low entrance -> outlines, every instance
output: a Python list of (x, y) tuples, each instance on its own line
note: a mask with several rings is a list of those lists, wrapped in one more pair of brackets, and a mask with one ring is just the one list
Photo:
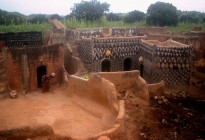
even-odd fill
[(123, 65), (124, 69), (124, 71), (130, 71), (132, 67), (132, 60), (129, 56), (128, 58), (124, 59)]
[(101, 63), (101, 71), (104, 72), (110, 72), (111, 68), (111, 63), (109, 59), (104, 59)]
[(42, 86), (42, 76), (47, 74), (47, 70), (46, 66), (39, 66), (37, 69), (37, 82), (38, 88), (41, 88)]

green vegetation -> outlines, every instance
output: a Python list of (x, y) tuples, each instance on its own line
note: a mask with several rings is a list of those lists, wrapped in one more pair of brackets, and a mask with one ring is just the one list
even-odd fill
[(60, 20), (69, 28), (88, 28), (111, 27), (140, 27), (159, 26), (164, 27), (162, 26), (167, 26), (169, 32), (176, 32), (189, 31), (196, 27), (201, 27), (203, 32), (205, 29), (205, 13), (194, 11), (181, 11), (176, 9), (176, 7), (171, 4), (162, 2), (156, 2), (155, 4), (151, 4), (148, 9), (146, 14), (137, 10), (132, 11), (127, 13), (108, 13), (110, 5), (107, 2), (101, 3), (97, 0), (92, 0), (90, 1), (82, 1), (79, 3), (75, 3), (71, 11), (70, 15), (63, 16), (59, 16), (58, 14), (49, 15), (39, 14), (32, 14), (28, 16), (22, 14), (17, 12), (9, 12), (0, 10), (0, 32), (15, 32), (38, 31), (44, 31), (52, 28), (49, 22), (50, 19), (56, 19)]
[(119, 21), (107, 21), (104, 16), (104, 18), (100, 19), (102, 20), (96, 21), (85, 21), (83, 20), (79, 21), (74, 18), (73, 18), (69, 20), (64, 21), (64, 24), (69, 28), (88, 28), (105, 27), (144, 27), (146, 26), (145, 21), (136, 22), (132, 23), (126, 23), (121, 20)]
[(205, 32), (205, 23), (197, 23), (199, 24), (194, 23), (182, 22), (177, 25), (179, 26), (173, 27), (175, 26), (170, 26), (166, 27), (168, 28), (168, 31), (173, 32), (178, 32), (189, 31), (193, 30), (194, 27), (201, 27), (203, 32), (204, 30)]
[(178, 22), (178, 16), (179, 16), (177, 12), (177, 8), (171, 4), (162, 2), (156, 2), (155, 4), (151, 4), (148, 8), (147, 13), (148, 15), (146, 21), (148, 25), (161, 26), (177, 26)]
[[(121, 20), (119, 21), (108, 21), (104, 18), (99, 21), (92, 21), (94, 22), (88, 21), (77, 21), (76, 19), (72, 19), (64, 21), (62, 22), (69, 28), (90, 28), (107, 27), (149, 27), (146, 23), (145, 21), (136, 22), (132, 23), (126, 23)], [(0, 32), (18, 32), (35, 31), (41, 31), (43, 32), (47, 30), (51, 29), (51, 24), (47, 23), (42, 23), (40, 24), (30, 24), (12, 25), (7, 26), (1, 25), (0, 26)], [(167, 26), (169, 32), (175, 32), (190, 31), (195, 27), (201, 27), (203, 32), (204, 30), (205, 32), (205, 23), (199, 23), (197, 24), (195, 23), (182, 22), (177, 25), (179, 26)]]
[(5, 25), (0, 25), (0, 32), (20, 32), (35, 31), (45, 31), (51, 29), (51, 25), (48, 23), (42, 23), (40, 24), (28, 24), (12, 25), (7, 26)]
[(92, 0), (90, 1), (81, 1), (81, 3), (75, 3), (73, 8), (71, 8), (71, 12), (72, 11), (70, 15), (72, 16), (70, 17), (76, 17), (76, 19), (80, 20), (91, 21), (95, 21), (100, 19), (106, 11), (109, 11), (109, 7), (110, 5), (108, 3), (104, 2), (105, 3), (99, 3), (101, 2), (96, 0)]

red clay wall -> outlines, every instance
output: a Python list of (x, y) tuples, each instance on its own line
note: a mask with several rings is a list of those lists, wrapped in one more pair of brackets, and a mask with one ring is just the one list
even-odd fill
[(119, 92), (123, 90), (130, 90), (137, 96), (145, 100), (147, 100), (149, 99), (148, 86), (145, 80), (144, 79), (140, 77), (140, 75), (139, 71), (135, 70), (134, 71), (130, 71), (116, 72), (103, 72), (97, 73), (97, 74), (106, 79), (112, 82), (115, 86), (117, 91)]
[(115, 111), (116, 113), (118, 106), (117, 98), (116, 93), (116, 91), (114, 86), (113, 83), (112, 83), (105, 79), (100, 77), (99, 75), (94, 74), (90, 74), (89, 76), (89, 80), (87, 80), (74, 76), (70, 76), (68, 82), (68, 93), (80, 95), (78, 96), (83, 97), (91, 99), (89, 100), (95, 101)]
[[(61, 70), (60, 72), (60, 67), (65, 65), (64, 64), (64, 49), (63, 44), (56, 44), (54, 45), (45, 47), (43, 52), (40, 47), (31, 50), (31, 48), (13, 50), (7, 49), (6, 58), (7, 61), (6, 66), (7, 73), (9, 84), (10, 89), (20, 91), (24, 90), (28, 91), (31, 90), (35, 90), (38, 88), (37, 85), (37, 68), (40, 66), (45, 65), (47, 69), (47, 74), (54, 73), (52, 72), (56, 73), (56, 74), (55, 78), (51, 81), (51, 83), (57, 85), (62, 83), (63, 81), (63, 76)], [(27, 84), (23, 82), (23, 71), (22, 58), (22, 54), (24, 54), (24, 52), (27, 52), (27, 61), (28, 65), (26, 69), (26, 73), (29, 78), (28, 81), (29, 88), (28, 89), (24, 89), (22, 85)], [(53, 55), (51, 51), (48, 50), (52, 48), (56, 48), (56, 52), (53, 51)], [(43, 57), (43, 62), (39, 61), (41, 56)]]

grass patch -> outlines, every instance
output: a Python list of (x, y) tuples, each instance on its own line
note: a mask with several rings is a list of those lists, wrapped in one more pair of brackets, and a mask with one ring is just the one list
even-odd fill
[(29, 24), (13, 25), (6, 26), (4, 25), (0, 25), (0, 32), (23, 32), (34, 31), (38, 31), (43, 32), (47, 30), (51, 29), (51, 24), (49, 23), (42, 23), (40, 24)]
[(184, 32), (193, 30), (194, 27), (201, 27), (203, 32), (204, 30), (205, 32), (205, 23), (197, 23), (199, 24), (191, 23), (186, 23), (182, 22), (184, 23), (179, 23), (179, 25), (175, 27), (171, 26), (166, 27), (168, 28), (168, 31), (173, 32)]
[(108, 21), (105, 19), (104, 18), (98, 21), (92, 21), (94, 22), (88, 21), (77, 21), (77, 20), (73, 18), (73, 19), (68, 20), (64, 21), (64, 25), (65, 23), (66, 27), (71, 28), (90, 28), (105, 27), (145, 27), (146, 25), (145, 21), (138, 22), (132, 23), (125, 23), (121, 20), (122, 21)]
[[(109, 27), (132, 27), (130, 28), (137, 27), (150, 27), (148, 26), (147, 26), (145, 21), (138, 22), (132, 23), (125, 23), (121, 20), (122, 21), (108, 21), (104, 18), (100, 19), (102, 20), (92, 22), (90, 21), (77, 21), (77, 20), (73, 18), (73, 19), (61, 21), (66, 25), (67, 28), (90, 28)], [(6, 26), (0, 25), (0, 32), (22, 32), (35, 31), (39, 31), (43, 32), (52, 28), (52, 25), (49, 23), (42, 23), (40, 24), (30, 24), (12, 25)], [(204, 30), (205, 32), (205, 23), (193, 24), (195, 23), (179, 23), (179, 25), (175, 27), (171, 26), (168, 26), (167, 28), (169, 32), (184, 32), (193, 30), (194, 27), (201, 27), (203, 32)]]

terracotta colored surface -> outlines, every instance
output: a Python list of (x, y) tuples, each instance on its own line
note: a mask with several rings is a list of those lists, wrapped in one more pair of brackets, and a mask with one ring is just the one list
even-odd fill
[[(0, 130), (19, 128), (27, 126), (34, 126), (42, 124), (46, 124), (52, 127), (55, 134), (66, 135), (79, 138), (82, 137), (88, 137), (96, 134), (111, 127), (114, 123), (115, 119), (114, 115), (106, 108), (95, 102), (85, 98), (79, 97), (75, 95), (68, 95), (66, 92), (68, 91), (60, 90), (59, 89), (52, 92), (46, 93), (44, 94), (39, 91), (33, 92), (26, 95), (21, 95), (16, 99), (4, 99), (0, 101), (1, 110), (0, 111), (0, 123), (1, 121)], [(96, 110), (92, 110), (94, 107)]]

